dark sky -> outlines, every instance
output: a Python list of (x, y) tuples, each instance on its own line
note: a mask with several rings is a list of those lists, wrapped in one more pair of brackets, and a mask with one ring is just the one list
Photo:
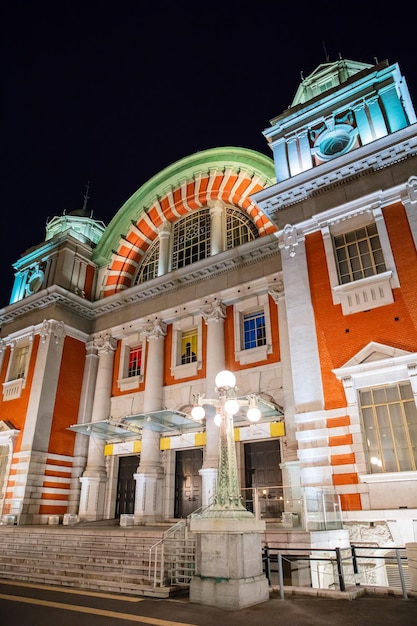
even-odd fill
[(197, 151), (220, 146), (242, 146), (271, 155), (262, 133), (272, 119), (290, 105), (303, 72), (305, 77), (321, 63), (341, 57), (368, 63), (385, 60), (399, 63), (415, 103), (417, 99), (415, 16), (393, 5), (383, 17), (381, 3), (291, 2), (252, 0), (209, 2), (134, 1), (100, 2), (8, 0), (1, 12), (1, 240), (0, 308), (8, 303), (13, 279), (12, 263), (28, 248), (44, 240), (46, 219), (81, 207), (88, 182), (90, 186), (88, 206), (107, 225), (120, 207), (146, 180), (171, 163)]

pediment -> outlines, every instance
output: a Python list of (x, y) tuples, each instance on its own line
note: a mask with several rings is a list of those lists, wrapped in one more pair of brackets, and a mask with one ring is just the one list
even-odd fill
[(383, 360), (390, 358), (405, 356), (411, 354), (410, 352), (375, 342), (370, 342), (351, 359), (343, 365), (340, 369)]
[(10, 421), (4, 420), (0, 420), (0, 432), (3, 432), (12, 431), (16, 430), (12, 423)]

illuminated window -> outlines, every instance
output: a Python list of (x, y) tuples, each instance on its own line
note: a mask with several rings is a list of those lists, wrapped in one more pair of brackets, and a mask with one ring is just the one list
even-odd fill
[(146, 354), (146, 342), (143, 338), (140, 333), (134, 332), (124, 338), (121, 343), (119, 367), (118, 386), (121, 391), (128, 391), (138, 389), (143, 382), (143, 375), (145, 366)]
[(386, 271), (386, 267), (376, 224), (373, 223), (354, 231), (335, 236), (333, 240), (336, 253), (340, 284), (344, 284), (378, 274), (380, 274)]
[(157, 277), (158, 273), (159, 254), (160, 244), (159, 239), (156, 239), (149, 248), (142, 261), (139, 272), (136, 279), (136, 284), (140, 284)]
[(258, 233), (257, 229), (249, 217), (240, 211), (232, 208), (227, 208), (226, 217), (227, 249), (233, 248), (246, 242), (251, 241), (258, 237)]
[[(211, 251), (212, 227), (209, 207), (205, 207), (183, 217), (173, 224), (169, 245), (170, 257), (166, 263), (167, 271), (172, 271), (210, 257)], [(259, 235), (258, 231), (250, 216), (238, 209), (225, 206), (220, 224), (222, 240), (222, 250), (230, 249), (256, 239)], [(159, 269), (160, 242), (157, 238), (151, 245), (141, 261), (134, 284), (142, 284), (157, 277)]]
[(372, 473), (407, 471), (415, 471), (417, 467), (417, 410), (410, 382), (402, 382), (397, 384), (383, 386), (375, 388), (363, 389), (359, 391), (359, 399), (368, 454), (369, 468)]
[(181, 364), (183, 365), (191, 363), (197, 361), (197, 357), (198, 335), (197, 329), (193, 329), (182, 333), (181, 340)]
[(243, 315), (243, 349), (246, 350), (266, 345), (266, 336), (265, 319), (264, 310)]
[(142, 351), (142, 347), (141, 346), (135, 347), (130, 348), (129, 356), (128, 373), (128, 377), (139, 376), (141, 373)]
[(29, 345), (25, 345), (15, 349), (13, 357), (13, 361), (9, 372), (8, 379), (10, 381), (26, 377), (25, 376), (25, 373), (28, 362), (29, 352)]
[(202, 209), (183, 218), (174, 225), (173, 234), (173, 244), (172, 267), (173, 270), (183, 267), (206, 258), (210, 255), (210, 236), (211, 226), (209, 209)]

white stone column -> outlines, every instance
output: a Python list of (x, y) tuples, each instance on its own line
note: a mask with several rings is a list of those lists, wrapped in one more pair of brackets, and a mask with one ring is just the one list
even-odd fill
[(284, 502), (288, 504), (286, 510), (299, 512), (294, 507), (298, 507), (301, 493), (300, 484), (300, 466), (297, 453), (298, 447), (296, 436), (294, 393), (293, 388), (289, 342), (287, 312), (285, 300), (285, 293), (283, 281), (281, 281), (270, 289), (269, 293), (278, 306), (279, 343), (281, 362), (285, 432), (281, 447), (282, 460), (281, 465), (284, 496)]
[[(306, 447), (310, 448), (315, 429), (322, 427), (324, 414), (324, 394), (321, 373), (315, 319), (311, 295), (304, 237), (299, 237), (295, 227), (287, 224), (280, 242), (285, 292), (285, 304), (287, 317), (290, 360), (293, 384), (295, 413), (294, 418), (297, 429), (305, 436), (309, 430), (310, 441), (298, 441), (298, 458), (302, 455), (303, 465), (300, 469), (300, 478), (301, 488), (317, 483), (322, 485), (331, 484), (331, 467), (328, 461), (323, 462), (323, 458), (314, 456), (313, 450), (308, 452), (308, 463), (304, 451)], [(289, 471), (288, 476), (294, 473)]]
[[(215, 380), (217, 373), (225, 369), (224, 336), (224, 320), (226, 316), (225, 307), (220, 301), (216, 300), (203, 305), (200, 312), (207, 325), (207, 347), (206, 370), (206, 398), (216, 398)], [(212, 503), (217, 485), (219, 450), (219, 429), (214, 422), (215, 407), (206, 405), (206, 443), (203, 466), (199, 473), (202, 478), (202, 503), (203, 509)]]
[(210, 209), (211, 227), (211, 250), (210, 252), (211, 256), (223, 251), (224, 247), (223, 238), (222, 219), (224, 208), (222, 203), (218, 200), (214, 202), (209, 202)]
[(405, 193), (402, 196), (402, 201), (405, 208), (411, 231), (411, 232), (415, 246), (417, 250), (417, 176), (410, 176), (410, 177), (406, 185)]
[(159, 247), (158, 270), (158, 276), (165, 275), (169, 270), (169, 259), (170, 239), (172, 226), (171, 223), (166, 221), (160, 226), (158, 230), (160, 246)]
[(15, 477), (14, 494), (19, 494), (18, 503), (12, 502), (16, 509), (20, 508), (21, 512), (20, 519), (20, 524), (33, 524), (40, 523), (39, 507), (41, 503), (40, 496), (45, 478), (45, 471), (57, 392), (58, 384), (66, 333), (64, 322), (52, 320), (44, 320), (40, 333), (40, 340), (37, 352), (29, 401), (26, 413), (26, 422), (21, 442), (20, 455), (24, 462), (19, 463), (19, 470)]
[(285, 291), (285, 302), (288, 330), (289, 354), (290, 352), (295, 408), (297, 413), (324, 410), (324, 400), (319, 357), (314, 313), (311, 296), (304, 238), (298, 237), (295, 227), (287, 225), (280, 243)]
[[(107, 481), (107, 475), (104, 456), (104, 441), (97, 438), (92, 434), (89, 438), (88, 457), (86, 469), (80, 479), (81, 485), (81, 490), (79, 516), (81, 520), (92, 521), (103, 519), (104, 513), (105, 494)], [(116, 340), (108, 334), (95, 338), (94, 342), (99, 356), (99, 360), (92, 413), (92, 422), (106, 420), (110, 415), (110, 405), (113, 370), (114, 354), (117, 344)]]
[[(163, 516), (162, 496), (163, 492), (163, 480), (164, 474), (161, 459), (159, 431), (153, 429), (151, 414), (148, 423), (145, 421), (142, 432), (142, 444), (140, 460), (138, 471), (134, 476), (136, 483), (135, 510), (135, 522), (154, 521), (161, 521)], [(166, 326), (160, 319), (148, 320), (143, 329), (147, 337), (147, 358), (145, 376), (145, 384), (143, 414), (151, 413), (162, 409), (163, 399), (164, 339), (166, 335)]]
[[(92, 421), (94, 394), (96, 384), (99, 359), (98, 352), (93, 340), (86, 343), (86, 353), (81, 395), (78, 414), (77, 424), (84, 424)], [(89, 438), (81, 433), (76, 433), (75, 440), (70, 490), (68, 508), (68, 513), (74, 514), (78, 514), (80, 501), (81, 485), (80, 479), (85, 468), (88, 455)]]

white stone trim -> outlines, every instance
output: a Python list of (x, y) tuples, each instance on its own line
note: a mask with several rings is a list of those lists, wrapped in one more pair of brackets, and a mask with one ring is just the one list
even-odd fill
[[(268, 354), (272, 352), (271, 320), (268, 293), (263, 293), (242, 300), (236, 303), (233, 308), (234, 322), (234, 335), (235, 359), (242, 365), (244, 365), (266, 360)], [(266, 345), (244, 350), (242, 330), (243, 316), (246, 314), (263, 310), (265, 322)]]
[[(373, 197), (371, 202), (369, 198), (364, 198), (361, 205), (356, 203), (354, 207), (349, 208), (345, 206), (346, 213), (341, 215), (338, 209), (333, 215), (330, 211), (324, 221), (319, 220), (322, 234), (332, 294), (333, 304), (341, 304), (343, 315), (364, 311), (390, 304), (394, 301), (392, 289), (400, 286), (393, 255), (381, 207), (382, 199), (377, 200)], [(387, 271), (383, 273), (341, 285), (339, 281), (337, 266), (333, 244), (333, 236), (347, 233), (372, 223), (376, 225)]]
[[(176, 380), (192, 377), (197, 375), (202, 366), (202, 318), (200, 314), (189, 315), (178, 320), (173, 323), (172, 353), (171, 354), (171, 373)], [(193, 329), (197, 329), (197, 360), (191, 363), (185, 364), (181, 364), (181, 350), (182, 336), (183, 332)]]

